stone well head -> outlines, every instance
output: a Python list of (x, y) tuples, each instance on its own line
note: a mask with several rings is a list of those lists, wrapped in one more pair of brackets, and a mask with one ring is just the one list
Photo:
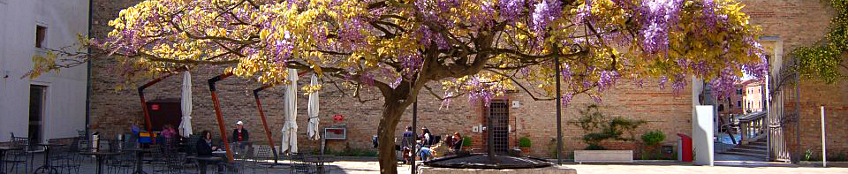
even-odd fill
[(518, 157), (502, 155), (489, 156), (488, 154), (471, 154), (467, 155), (451, 156), (432, 160), (423, 162), (424, 164), (431, 167), (446, 168), (484, 169), (520, 169), (539, 168), (550, 167), (552, 164), (546, 160), (529, 157)]

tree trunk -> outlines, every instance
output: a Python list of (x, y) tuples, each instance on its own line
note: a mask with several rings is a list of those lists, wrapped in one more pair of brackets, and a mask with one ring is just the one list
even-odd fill
[(394, 138), (395, 132), (400, 118), (408, 105), (400, 104), (399, 100), (390, 98), (387, 97), (384, 106), (381, 120), (380, 121), (378, 129), (378, 135), (379, 143), (378, 141), (379, 159), (380, 169), (382, 174), (397, 174), (397, 163)]

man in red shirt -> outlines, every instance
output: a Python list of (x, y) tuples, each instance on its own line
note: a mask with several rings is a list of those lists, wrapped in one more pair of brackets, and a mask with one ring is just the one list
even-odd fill
[(238, 121), (236, 124), (236, 128), (233, 132), (232, 141), (233, 142), (240, 148), (244, 148), (244, 146), (248, 146), (250, 145), (249, 138), (249, 132), (245, 129), (242, 121)]

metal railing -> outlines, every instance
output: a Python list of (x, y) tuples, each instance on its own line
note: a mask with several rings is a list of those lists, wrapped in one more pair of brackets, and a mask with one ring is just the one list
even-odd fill
[(756, 113), (751, 113), (738, 118), (740, 127), (741, 139), (742, 144), (747, 144), (747, 143), (756, 141), (767, 136), (767, 132), (768, 125), (766, 124), (766, 120), (767, 116), (766, 112), (754, 112)]

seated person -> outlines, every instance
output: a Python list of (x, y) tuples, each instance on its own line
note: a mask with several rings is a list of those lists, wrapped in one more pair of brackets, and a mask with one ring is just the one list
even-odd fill
[(431, 147), (430, 150), (432, 157), (438, 158), (443, 157), (449, 155), (451, 155), (452, 150), (450, 150), (450, 146), (446, 143), (437, 143), (437, 144)]
[(233, 130), (232, 142), (239, 148), (243, 148), (247, 146), (250, 146), (249, 139), (249, 132), (245, 129), (242, 121), (238, 121), (236, 124), (236, 129)]
[(146, 132), (146, 130), (144, 130), (144, 128), (140, 125), (143, 125), (139, 122), (138, 121), (134, 122), (131, 126), (131, 130), (134, 135), (138, 135), (141, 132)]
[(212, 152), (218, 149), (216, 148), (218, 147), (213, 146), (212, 141), (212, 136), (211, 132), (207, 131), (202, 131), (201, 136), (202, 134), (202, 138), (197, 141), (197, 156), (208, 157), (208, 156), (212, 156)]
[(432, 153), (430, 147), (426, 146), (423, 146), (423, 144), (420, 144), (419, 151), (418, 151), (420, 158), (422, 161), (426, 161), (430, 159), (432, 157)]
[(463, 139), (459, 132), (455, 132), (453, 136), (449, 139), (451, 139), (451, 149), (454, 151), (460, 151), (462, 147), (463, 143)]
[(170, 139), (175, 138), (179, 135), (178, 134), (176, 130), (172, 125), (168, 124), (167, 124), (163, 126), (163, 129), (161, 133), (162, 135), (165, 139)]
[[(211, 132), (205, 130), (201, 132), (202, 137), (197, 142), (197, 156), (200, 157), (209, 157), (213, 155), (213, 151), (217, 150), (217, 146), (213, 146), (212, 140), (212, 136)], [(199, 162), (201, 167), (199, 167), (201, 173), (206, 173), (207, 168), (206, 170), (207, 161), (203, 161), (199, 160), (197, 161)], [(221, 160), (217, 162), (213, 162), (214, 165), (218, 166), (218, 173), (222, 172), (224, 168), (224, 164)]]

